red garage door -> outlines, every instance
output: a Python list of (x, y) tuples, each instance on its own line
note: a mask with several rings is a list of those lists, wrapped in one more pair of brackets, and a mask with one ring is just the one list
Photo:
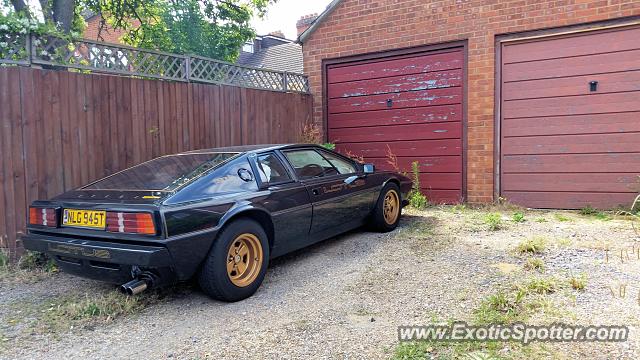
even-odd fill
[(640, 188), (639, 178), (640, 167), (640, 27), (610, 30), (603, 32), (587, 32), (576, 35), (502, 44), (501, 97), (501, 195), (516, 203), (536, 208), (581, 208), (588, 205), (601, 208), (611, 208), (622, 204), (628, 206)]
[(410, 172), (412, 161), (419, 161), (421, 186), (431, 202), (443, 203), (460, 202), (463, 198), (463, 72), (464, 57), (461, 48), (443, 51), (329, 65), (326, 73), (328, 137), (330, 141), (336, 144), (338, 151), (364, 157), (367, 162), (373, 162), (381, 169), (391, 169), (387, 156), (389, 152), (395, 155), (401, 170)]

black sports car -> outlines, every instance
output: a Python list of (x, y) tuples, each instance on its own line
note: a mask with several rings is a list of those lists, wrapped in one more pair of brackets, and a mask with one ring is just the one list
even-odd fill
[(411, 187), (411, 180), (397, 173), (375, 171), (372, 164), (363, 165), (339, 154), (315, 145), (262, 145), (201, 150), (160, 157), (122, 171), (47, 201), (35, 201), (29, 209), (28, 234), (22, 237), (25, 248), (49, 254), (63, 271), (90, 278), (122, 284), (120, 289), (133, 295), (153, 286), (161, 286), (196, 277), (203, 291), (214, 298), (226, 301), (237, 301), (251, 296), (262, 283), (270, 259), (364, 225), (383, 231), (393, 230), (398, 224), (402, 206)]

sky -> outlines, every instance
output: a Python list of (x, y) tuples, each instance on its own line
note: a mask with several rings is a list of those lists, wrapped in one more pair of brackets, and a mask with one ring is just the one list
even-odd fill
[(255, 18), (252, 23), (258, 35), (264, 35), (274, 31), (280, 30), (284, 32), (285, 36), (290, 39), (297, 39), (296, 23), (302, 16), (314, 13), (321, 13), (332, 0), (279, 0), (274, 4), (270, 5), (264, 19), (259, 19)]

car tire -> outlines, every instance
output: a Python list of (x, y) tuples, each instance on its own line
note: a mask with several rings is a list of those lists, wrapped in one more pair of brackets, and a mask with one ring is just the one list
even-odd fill
[(269, 260), (269, 245), (267, 236), (262, 226), (256, 221), (249, 219), (238, 219), (224, 227), (217, 237), (198, 275), (198, 282), (201, 288), (206, 294), (215, 299), (227, 302), (233, 302), (245, 299), (254, 294), (260, 286), (265, 276)]
[(387, 183), (382, 190), (377, 201), (371, 217), (371, 227), (375, 230), (381, 232), (388, 232), (393, 230), (397, 227), (400, 220), (402, 207), (402, 200), (399, 188), (395, 183)]

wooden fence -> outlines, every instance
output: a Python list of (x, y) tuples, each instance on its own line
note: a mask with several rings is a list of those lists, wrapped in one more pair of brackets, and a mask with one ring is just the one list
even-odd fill
[(298, 142), (304, 125), (311, 120), (312, 100), (310, 95), (278, 92), (227, 86), (130, 78), (18, 67), (5, 67), (0, 69), (0, 244), (12, 254), (19, 254), (21, 250), (19, 235), (24, 232), (28, 205), (35, 199), (45, 199), (130, 166), (161, 155), (194, 149), (246, 144)]

